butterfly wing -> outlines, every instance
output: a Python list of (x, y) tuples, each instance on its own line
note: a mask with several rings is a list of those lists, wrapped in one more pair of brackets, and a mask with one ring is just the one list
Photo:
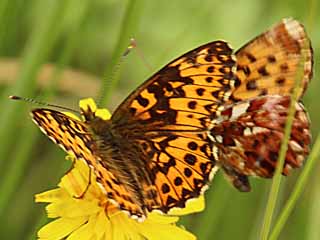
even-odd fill
[[(303, 26), (298, 21), (291, 19), (285, 19), (280, 23), (274, 26), (245, 45), (236, 52), (237, 62), (237, 68), (235, 88), (224, 110), (224, 120), (214, 127), (211, 134), (217, 148), (219, 163), (235, 187), (242, 191), (250, 191), (248, 176), (272, 177), (273, 174), (284, 130), (285, 119), (289, 104), (288, 98), (294, 87), (300, 63), (303, 67), (303, 75), (302, 84), (299, 90), (299, 98), (301, 98), (312, 76), (313, 58), (311, 44)], [(302, 104), (296, 104), (296, 114), (289, 143), (289, 149), (286, 156), (283, 174), (287, 175), (290, 169), (301, 166), (309, 150), (310, 138), (309, 119), (303, 108)], [(258, 96), (266, 96), (262, 98)]]
[(92, 154), (90, 151), (90, 147), (94, 141), (86, 125), (85, 126), (82, 122), (72, 118), (63, 113), (54, 110), (48, 109), (34, 109), (31, 113), (33, 121), (38, 125), (42, 132), (44, 132), (53, 142), (57, 144), (67, 152), (70, 152), (78, 158), (89, 159)]
[[(220, 118), (216, 120), (217, 125), (210, 130), (210, 139), (215, 143), (214, 146), (218, 149), (216, 158), (219, 159), (219, 163), (224, 171), (235, 187), (242, 191), (250, 191), (250, 186), (247, 176), (257, 176), (267, 178), (273, 177), (278, 157), (278, 154), (284, 134), (284, 129), (288, 113), (288, 109), (290, 104), (290, 96), (285, 96), (274, 95), (258, 97), (250, 100), (246, 100), (230, 106), (223, 110)], [(288, 176), (290, 169), (301, 167), (306, 156), (309, 152), (309, 145), (311, 141), (310, 128), (309, 120), (302, 104), (296, 103), (295, 107), (296, 109), (290, 138), (284, 164), (283, 174)]]
[(237, 74), (236, 88), (232, 95), (231, 99), (236, 100), (243, 100), (252, 98), (263, 95), (273, 95), (271, 94), (288, 95), (291, 93), (295, 83), (299, 62), (302, 61), (304, 74), (301, 80), (302, 85), (299, 90), (299, 96), (301, 97), (305, 90), (312, 76), (313, 54), (310, 41), (302, 24), (292, 18), (287, 19), (283, 19), (282, 22), (274, 26), (245, 45), (236, 52), (237, 64)]
[(113, 129), (133, 145), (140, 146), (139, 157), (147, 167), (151, 184), (155, 187), (156, 199), (157, 204), (148, 201), (146, 205), (148, 210), (158, 209), (167, 213), (172, 207), (184, 207), (187, 200), (198, 196), (204, 191), (209, 180), (216, 168), (212, 153), (212, 146), (207, 137), (207, 132), (211, 125), (211, 120), (218, 116), (222, 106), (228, 99), (234, 84), (235, 61), (232, 55), (232, 49), (224, 41), (217, 41), (202, 46), (185, 54), (167, 65), (143, 84), (122, 103), (112, 116)]
[(67, 152), (79, 159), (85, 160), (89, 166), (88, 169), (89, 171), (91, 166), (97, 177), (97, 182), (101, 184), (101, 188), (112, 202), (117, 206), (124, 210), (125, 210), (138, 217), (142, 217), (144, 214), (143, 210), (135, 198), (136, 196), (123, 184), (119, 180), (116, 176), (103, 165), (102, 158), (105, 156), (100, 156), (98, 151), (97, 140), (95, 136), (90, 129), (90, 126), (85, 123), (80, 121), (65, 114), (51, 109), (34, 109), (32, 112), (32, 116), (33, 120), (46, 135), (55, 143)]

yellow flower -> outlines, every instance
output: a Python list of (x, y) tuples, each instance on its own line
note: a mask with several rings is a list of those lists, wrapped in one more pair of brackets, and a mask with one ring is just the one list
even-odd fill
[[(39, 240), (59, 240), (57, 239), (78, 240), (138, 240), (142, 239), (159, 240), (181, 239), (186, 240), (196, 239), (195, 236), (184, 229), (177, 226), (178, 216), (204, 210), (204, 201), (203, 196), (196, 200), (188, 201), (185, 209), (176, 209), (169, 214), (175, 214), (175, 216), (164, 215), (155, 212), (149, 213), (145, 221), (139, 222), (133, 219), (113, 205), (108, 200), (106, 196), (96, 182), (96, 178), (92, 170), (90, 184), (88, 187), (89, 171), (89, 167), (83, 161), (74, 160), (74, 168), (63, 177), (58, 185), (59, 188), (35, 195), (35, 201), (49, 203), (46, 208), (48, 217), (56, 219), (41, 228), (38, 233)], [(109, 118), (108, 112), (97, 108), (92, 100), (86, 100), (81, 102), (81, 108), (85, 110), (89, 105), (92, 111), (98, 112), (104, 118)], [(79, 199), (75, 196), (81, 196)], [(74, 158), (70, 155), (69, 158)]]
[[(131, 218), (126, 214), (110, 204), (95, 181), (95, 176), (92, 174), (91, 184), (82, 198), (78, 199), (74, 196), (81, 196), (88, 183), (88, 167), (83, 161), (75, 161), (75, 168), (62, 178), (58, 188), (43, 193), (37, 194), (35, 198), (36, 202), (44, 202), (51, 203), (46, 207), (47, 213), (49, 218), (57, 218), (39, 230), (38, 234), (39, 240), (55, 240), (67, 238), (69, 240), (77, 239), (78, 240), (113, 240), (111, 239), (121, 240), (132, 239), (130, 240), (154, 239), (165, 240), (176, 239), (195, 239), (194, 235), (175, 225), (179, 218), (177, 217), (162, 215), (153, 212), (149, 214), (144, 222), (139, 222)], [(193, 211), (198, 208), (193, 205), (197, 206), (202, 205), (203, 199), (191, 202), (190, 207)], [(180, 210), (181, 214), (189, 213), (190, 209), (187, 211)]]

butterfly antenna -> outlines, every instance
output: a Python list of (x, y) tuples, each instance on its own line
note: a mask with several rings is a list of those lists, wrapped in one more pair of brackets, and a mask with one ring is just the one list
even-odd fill
[(39, 101), (34, 99), (23, 97), (12, 95), (8, 97), (8, 98), (12, 100), (18, 100), (26, 102), (28, 102), (39, 105), (44, 106), (56, 108), (63, 110), (69, 111), (75, 113), (80, 114), (80, 112), (76, 110), (70, 108), (48, 103)]
[(146, 68), (152, 72), (153, 71), (152, 67), (146, 59), (145, 54), (144, 56), (143, 50), (142, 52), (136, 41), (133, 37), (130, 41), (131, 41), (131, 45), (134, 46), (135, 50), (136, 49), (137, 54), (142, 61), (146, 67)]
[(110, 82), (114, 79), (118, 73), (123, 62), (126, 57), (131, 51), (134, 47), (135, 49), (135, 45), (132, 40), (131, 38), (129, 46), (126, 49), (121, 56), (119, 61), (115, 66), (111, 75), (109, 79), (111, 79), (111, 81), (105, 81), (104, 80), (104, 84), (102, 87), (99, 95), (98, 96), (97, 106), (101, 106), (102, 101), (104, 93), (105, 93), (109, 86), (108, 86)]

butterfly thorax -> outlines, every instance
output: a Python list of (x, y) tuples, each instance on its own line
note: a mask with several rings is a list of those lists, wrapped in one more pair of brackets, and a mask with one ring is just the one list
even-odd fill
[[(140, 147), (131, 142), (129, 138), (121, 135), (113, 128), (113, 124), (111, 120), (105, 120), (96, 116), (91, 116), (85, 115), (86, 123), (95, 141), (95, 146), (91, 147), (94, 149), (94, 153), (97, 157), (99, 164), (112, 173), (115, 178), (113, 184), (120, 184), (125, 187), (126, 191), (130, 193), (131, 200), (140, 207), (142, 211), (145, 211), (145, 206), (143, 192), (143, 188), (152, 184), (147, 172), (148, 172), (140, 158)], [(104, 176), (101, 172), (97, 174)]]

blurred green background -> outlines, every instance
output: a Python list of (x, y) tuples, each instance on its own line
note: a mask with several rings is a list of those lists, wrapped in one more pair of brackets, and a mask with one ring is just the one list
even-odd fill
[[(313, 137), (319, 133), (320, 110), (319, 95), (320, 86), (318, 66), (320, 54), (320, 3), (316, 0), (300, 1), (251, 0), (235, 1), (230, 0), (180, 1), (167, 0), (159, 1), (71, 0), (0, 0), (0, 88), (1, 92), (0, 137), (0, 239), (35, 239), (37, 229), (47, 221), (44, 212), (44, 205), (34, 203), (34, 194), (54, 188), (70, 164), (64, 160), (65, 153), (42, 134), (32, 122), (28, 113), (36, 105), (9, 101), (6, 96), (13, 94), (28, 97), (77, 109), (79, 99), (86, 97), (96, 97), (104, 90), (103, 106), (113, 110), (126, 96), (155, 71), (172, 59), (187, 51), (207, 42), (219, 39), (227, 40), (236, 50), (248, 41), (285, 17), (292, 16), (304, 24), (312, 41), (315, 54), (315, 74), (304, 98), (304, 102), (310, 114)], [(251, 179), (253, 192), (247, 193), (239, 193), (218, 173), (214, 179), (210, 189), (207, 193), (206, 210), (202, 213), (185, 217), (180, 221), (200, 239), (258, 239), (271, 180)], [(304, 192), (281, 234), (280, 239), (320, 239), (320, 178), (319, 174), (320, 164), (317, 164)], [(139, 48), (152, 69), (147, 68), (137, 51), (132, 51), (125, 59), (118, 74), (111, 74), (131, 37), (135, 38)], [(295, 170), (291, 176), (283, 180), (280, 196), (279, 210), (288, 197), (301, 170)]]

